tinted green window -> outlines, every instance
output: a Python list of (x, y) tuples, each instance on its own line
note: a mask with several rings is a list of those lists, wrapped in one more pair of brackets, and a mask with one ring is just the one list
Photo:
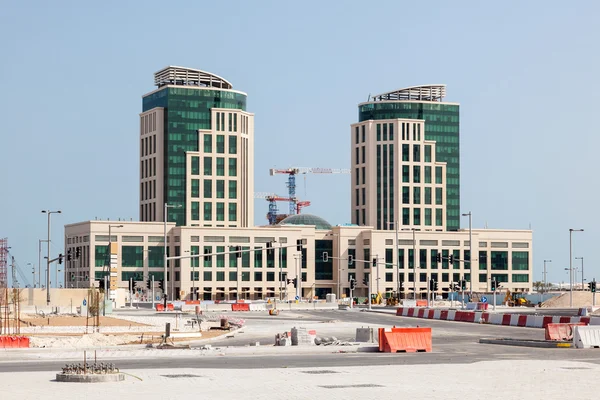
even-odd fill
[(220, 271), (216, 272), (216, 279), (218, 282), (222, 282), (225, 281), (225, 272), (223, 271)]
[(436, 184), (440, 184), (444, 182), (443, 181), (442, 167), (435, 167), (435, 182)]
[(212, 281), (212, 271), (204, 271), (203, 274), (203, 280), (208, 282)]
[(414, 257), (414, 253), (413, 249), (409, 249), (408, 252), (408, 265), (409, 269), (414, 269), (414, 261), (415, 263)]
[(408, 182), (410, 181), (409, 174), (409, 166), (407, 165), (403, 165), (402, 168), (402, 182)]
[(479, 276), (479, 282), (482, 283), (487, 282), (487, 274), (483, 273), (480, 273)]
[(229, 169), (228, 174), (233, 177), (237, 176), (237, 159), (235, 158), (230, 158), (229, 161)]
[(443, 201), (442, 190), (442, 188), (438, 187), (435, 188), (436, 196), (436, 200), (435, 204), (437, 205), (441, 205)]
[(162, 268), (164, 264), (164, 246), (153, 246), (149, 248), (148, 257), (148, 266), (149, 268), (156, 267), (160, 267)]
[(204, 205), (204, 219), (205, 221), (209, 221), (212, 220), (212, 203), (208, 202), (205, 202)]
[(403, 203), (404, 204), (410, 204), (410, 187), (406, 186), (404, 186), (402, 187), (402, 191), (403, 197), (402, 195)]
[[(200, 265), (200, 257), (190, 258), (190, 264), (192, 268), (199, 267)], [(191, 246), (190, 249), (190, 255), (199, 255), (200, 253), (200, 247), (198, 246)]]
[(217, 135), (216, 139), (216, 152), (220, 154), (224, 154), (225, 152), (225, 136), (223, 135)]
[(425, 249), (420, 249), (419, 252), (419, 264), (420, 268), (424, 269), (427, 268), (427, 250)]
[(216, 160), (216, 175), (219, 176), (225, 176), (225, 159), (221, 157), (217, 157)]
[(192, 179), (191, 182), (191, 197), (197, 198), (200, 197), (200, 184), (198, 179)]
[(315, 280), (329, 280), (333, 279), (333, 261), (330, 257), (327, 262), (323, 261), (323, 253), (326, 252), (329, 254), (333, 254), (333, 242), (330, 240), (315, 240)]
[(229, 281), (232, 282), (237, 282), (238, 278), (238, 271), (229, 271)]
[(228, 194), (228, 198), (231, 199), (237, 199), (237, 181), (229, 181), (228, 185), (229, 187)]
[(377, 141), (381, 141), (381, 124), (377, 124), (376, 127), (376, 139)]
[(425, 208), (425, 225), (428, 226), (432, 226), (432, 209), (430, 208)]
[(479, 251), (479, 270), (487, 270), (487, 251)]
[(430, 183), (432, 182), (431, 175), (432, 170), (431, 166), (425, 166), (424, 169), (424, 182), (426, 183)]
[(228, 210), (228, 219), (231, 223), (232, 222), (237, 220), (237, 204), (235, 203), (229, 203)]
[(255, 271), (254, 274), (254, 281), (257, 282), (261, 282), (263, 278), (263, 273), (259, 271)]
[(225, 266), (225, 254), (223, 254), (225, 251), (225, 246), (217, 246), (216, 248), (216, 252), (218, 253), (216, 256), (217, 267), (220, 268), (224, 268)]
[(491, 269), (494, 270), (507, 270), (508, 268), (508, 252), (504, 251), (492, 251), (491, 254)]
[(191, 219), (195, 221), (199, 221), (200, 219), (200, 203), (198, 202), (192, 202), (191, 205)]
[(421, 223), (421, 212), (420, 208), (415, 208), (413, 209), (414, 217), (414, 225), (420, 225)]
[(436, 209), (436, 226), (443, 226), (443, 220), (442, 222), (443, 216), (443, 210), (441, 209)]
[(212, 180), (208, 179), (205, 179), (203, 183), (204, 187), (204, 198), (212, 198)]
[(393, 268), (393, 249), (389, 248), (387, 249), (385, 249), (385, 267), (388, 268)]
[(431, 146), (429, 145), (425, 145), (424, 148), (424, 161), (426, 162), (430, 162), (432, 161), (431, 152)]
[(428, 204), (428, 205), (432, 204), (432, 194), (431, 187), (425, 187), (424, 190), (424, 204)]
[(403, 208), (402, 211), (402, 224), (405, 225), (410, 225), (410, 209), (408, 208)]
[(413, 166), (413, 182), (416, 183), (420, 183), (421, 181), (420, 171), (421, 172), (420, 166)]
[(367, 248), (363, 249), (363, 260), (367, 261), (362, 264), (364, 264), (364, 268), (366, 269), (370, 268), (371, 264), (370, 255), (370, 249)]
[(405, 267), (405, 253), (404, 249), (398, 249), (398, 264), (399, 268), (404, 269)]
[(218, 202), (216, 203), (217, 207), (217, 221), (224, 221), (225, 219), (225, 210), (224, 203), (220, 202)]
[(257, 268), (262, 268), (263, 266), (263, 252), (262, 247), (255, 247), (254, 252), (254, 267)]
[[(513, 251), (512, 254), (512, 269), (515, 270), (529, 270), (529, 262), (528, 264), (529, 259), (528, 257), (529, 253), (525, 251)], [(514, 277), (513, 280), (514, 282)]]
[(191, 159), (191, 169), (192, 169), (191, 173), (194, 175), (199, 175), (200, 171), (200, 157), (194, 156), (192, 156)]
[(394, 140), (394, 125), (395, 124), (391, 123), (389, 125), (389, 140), (392, 141)]
[(250, 247), (246, 246), (242, 246), (242, 250), (243, 250), (241, 259), (242, 261), (242, 267), (245, 268), (249, 268), (250, 266)]
[(414, 146), (413, 144), (413, 161), (418, 162), (420, 162), (420, 145), (415, 144)]
[(221, 199), (225, 198), (225, 184), (224, 180), (217, 180), (216, 183), (216, 197)]
[(407, 144), (403, 144), (402, 147), (402, 161), (409, 161), (409, 145)]
[(413, 187), (413, 204), (420, 204), (421, 202), (421, 188), (419, 187)]
[[(108, 246), (106, 245), (96, 245), (95, 248), (95, 266), (98, 267), (105, 267), (103, 266), (109, 267), (110, 265), (110, 256), (108, 252)], [(108, 234), (106, 237), (108, 238)]]
[(529, 282), (529, 275), (527, 274), (512, 274), (512, 282), (515, 283), (525, 283)]
[(211, 153), (212, 151), (212, 135), (208, 134), (204, 134), (204, 139), (203, 144), (205, 154), (206, 153)]
[(235, 136), (230, 135), (229, 138), (229, 146), (228, 153), (231, 154), (237, 154), (237, 137)]
[(121, 246), (122, 260), (122, 267), (143, 267), (143, 246)]
[(204, 175), (208, 175), (208, 176), (212, 175), (212, 157), (204, 157)]
[(501, 283), (508, 282), (508, 274), (492, 274), (491, 277), (492, 280), (496, 279), (496, 282)]

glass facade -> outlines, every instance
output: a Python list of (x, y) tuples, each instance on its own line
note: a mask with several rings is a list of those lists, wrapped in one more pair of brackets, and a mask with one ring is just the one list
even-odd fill
[(447, 230), (454, 231), (460, 229), (460, 167), (459, 144), (459, 105), (439, 102), (397, 101), (388, 101), (384, 102), (372, 102), (359, 105), (359, 122), (370, 120), (377, 120), (403, 118), (408, 119), (420, 119), (425, 120), (425, 140), (436, 140), (436, 161), (447, 163), (447, 183), (446, 202), (447, 206), (446, 219)]
[[(230, 91), (214, 89), (196, 89), (181, 87), (163, 87), (163, 88), (143, 97), (143, 113), (155, 107), (163, 107), (165, 111), (164, 129), (165, 139), (164, 147), (165, 151), (164, 188), (164, 198), (167, 203), (181, 206), (169, 210), (168, 220), (179, 225), (184, 225), (186, 220), (185, 188), (186, 182), (186, 151), (198, 151), (198, 129), (211, 129), (211, 108), (220, 108), (246, 110), (247, 95)], [(222, 142), (218, 138), (217, 144), (219, 150)], [(205, 143), (203, 137), (201, 142)]]

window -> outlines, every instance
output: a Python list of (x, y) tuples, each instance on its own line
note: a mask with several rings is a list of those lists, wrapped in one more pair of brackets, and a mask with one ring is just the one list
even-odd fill
[(228, 172), (229, 176), (233, 177), (237, 176), (237, 158), (229, 158), (229, 170)]
[(424, 157), (424, 161), (427, 162), (431, 162), (431, 146), (429, 145), (425, 145), (424, 148), (424, 153), (425, 151)]
[(121, 246), (122, 260), (122, 267), (143, 267), (143, 246)]
[(235, 136), (229, 136), (228, 138), (229, 142), (229, 146), (228, 151), (229, 154), (237, 154), (237, 137)]
[(204, 205), (204, 220), (207, 221), (211, 221), (212, 219), (212, 203), (209, 202), (205, 202)]
[[(528, 257), (529, 253), (525, 251), (513, 251), (512, 254), (512, 269), (515, 270), (529, 270)], [(515, 281), (513, 277), (513, 282)]]
[(442, 188), (440, 187), (436, 187), (435, 190), (436, 195), (436, 199), (435, 204), (438, 205), (442, 205), (443, 203)]
[(355, 128), (355, 144), (358, 144), (359, 142), (359, 128), (357, 125)]
[(204, 157), (204, 175), (208, 175), (208, 176), (212, 175), (212, 157)]
[[(191, 171), (192, 175), (199, 175), (200, 171), (200, 165), (199, 157), (195, 156), (192, 156), (191, 159)], [(156, 174), (154, 171), (154, 175), (156, 175)], [(155, 164), (154, 167), (155, 169)]]
[(435, 169), (435, 183), (437, 184), (441, 184), (443, 180), (442, 171), (442, 167), (438, 166), (436, 166)]
[(259, 271), (255, 271), (254, 274), (254, 281), (257, 282), (261, 282), (262, 280), (263, 273)]
[(263, 266), (263, 251), (262, 247), (255, 247), (254, 252), (254, 267), (257, 268), (262, 268)]
[(485, 251), (479, 251), (479, 270), (487, 270), (487, 252)]
[(391, 273), (386, 273), (385, 276), (385, 281), (388, 282), (393, 282), (393, 275), (395, 274)]
[(225, 152), (225, 136), (223, 135), (217, 135), (216, 142), (216, 152), (220, 154), (224, 154)]
[(494, 270), (508, 270), (508, 252), (504, 251), (492, 251), (491, 254), (491, 269)]
[(407, 165), (403, 165), (402, 168), (402, 182), (409, 182), (409, 166)]
[(221, 199), (225, 198), (225, 184), (224, 180), (217, 180), (216, 183), (216, 197)]
[(212, 198), (212, 180), (208, 179), (205, 179), (204, 182), (204, 198)]
[(414, 216), (413, 221), (414, 221), (414, 225), (420, 225), (421, 223), (421, 212), (420, 208), (414, 208), (413, 211)]
[(200, 197), (199, 191), (200, 193), (199, 180), (197, 179), (192, 179), (191, 182), (191, 197), (198, 198)]
[(413, 182), (415, 183), (419, 183), (421, 182), (420, 171), (420, 166), (413, 166)]
[(431, 170), (432, 172), (431, 166), (425, 166), (424, 169), (424, 182), (426, 183), (430, 183), (432, 182), (431, 177)]
[(512, 282), (515, 283), (524, 283), (529, 282), (529, 275), (527, 274), (512, 274)]
[(209, 134), (204, 134), (204, 152), (207, 153), (211, 153), (212, 151), (212, 136)]
[(410, 209), (408, 208), (403, 208), (402, 211), (402, 224), (405, 225), (410, 225)]
[(402, 147), (402, 161), (409, 161), (409, 145), (407, 144), (403, 144)]
[(228, 185), (229, 187), (228, 199), (236, 199), (237, 197), (237, 181), (229, 181)]
[(217, 157), (216, 162), (216, 175), (219, 176), (225, 176), (225, 159), (221, 157)]
[(217, 221), (224, 221), (225, 219), (224, 212), (225, 214), (224, 207), (224, 203), (220, 202), (218, 202), (216, 203), (217, 207)]
[(420, 204), (421, 202), (421, 188), (419, 187), (413, 187), (413, 204)]
[(432, 209), (430, 208), (425, 208), (425, 223), (423, 223), (427, 226), (432, 226)]
[(406, 186), (403, 186), (402, 189), (402, 203), (405, 204), (410, 204), (410, 187)]
[(420, 145), (416, 144), (414, 145), (413, 146), (413, 161), (416, 162), (420, 162)]
[(381, 141), (381, 124), (377, 124), (376, 127), (376, 139), (377, 141)]
[(443, 209), (436, 209), (436, 226), (443, 226)]
[(479, 282), (482, 283), (486, 283), (487, 281), (487, 274), (485, 273), (480, 273), (479, 276)]
[(432, 203), (432, 194), (431, 187), (425, 187), (424, 190), (425, 190), (424, 195), (424, 204), (429, 205), (433, 204)]
[(228, 220), (231, 222), (233, 222), (237, 220), (237, 204), (235, 203), (229, 203), (228, 216)]

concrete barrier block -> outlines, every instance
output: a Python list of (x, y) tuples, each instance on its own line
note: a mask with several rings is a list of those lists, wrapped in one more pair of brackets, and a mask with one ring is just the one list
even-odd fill
[(511, 317), (510, 322), (510, 326), (518, 326), (518, 325), (520, 314), (512, 314)]
[(373, 328), (357, 328), (356, 331), (356, 342), (367, 343), (373, 343), (374, 339)]
[(573, 343), (576, 348), (600, 348), (600, 326), (591, 326), (573, 326)]
[(503, 318), (503, 314), (491, 314), (489, 319), (489, 323), (492, 324), (497, 325), (501, 325), (502, 323)]
[(434, 319), (440, 319), (441, 315), (441, 310), (439, 309), (438, 309), (434, 310), (433, 320)]

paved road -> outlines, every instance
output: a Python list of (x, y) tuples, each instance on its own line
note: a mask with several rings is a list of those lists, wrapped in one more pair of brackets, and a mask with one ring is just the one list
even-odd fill
[[(330, 350), (319, 347), (315, 354), (289, 354), (291, 348), (282, 348), (281, 354), (273, 354), (273, 348), (256, 347), (242, 354), (236, 354), (234, 349), (226, 354), (194, 350), (173, 352), (173, 357), (152, 357), (140, 351), (132, 358), (116, 358), (109, 360), (124, 369), (189, 368), (246, 368), (327, 367), (348, 366), (395, 365), (440, 364), (464, 364), (487, 360), (566, 360), (585, 361), (600, 364), (600, 350), (546, 349), (479, 344), (480, 337), (509, 337), (527, 339), (543, 339), (543, 329), (472, 324), (448, 321), (428, 320), (400, 317), (389, 314), (352, 311), (299, 311), (288, 315), (284, 311), (278, 317), (266, 317), (260, 314), (248, 314), (246, 319), (248, 332), (240, 333), (233, 339), (223, 339), (212, 342), (213, 347), (224, 346), (246, 345), (258, 338), (266, 344), (273, 344), (272, 334), (261, 334), (259, 330), (274, 323), (283, 326), (310, 324), (320, 324), (326, 331), (348, 336), (348, 326), (414, 326), (433, 327), (433, 353), (382, 354), (378, 353), (339, 353), (339, 351), (357, 351), (351, 347), (340, 347)], [(38, 361), (10, 361), (0, 362), (0, 372), (19, 371), (58, 371), (65, 364), (65, 360)]]

